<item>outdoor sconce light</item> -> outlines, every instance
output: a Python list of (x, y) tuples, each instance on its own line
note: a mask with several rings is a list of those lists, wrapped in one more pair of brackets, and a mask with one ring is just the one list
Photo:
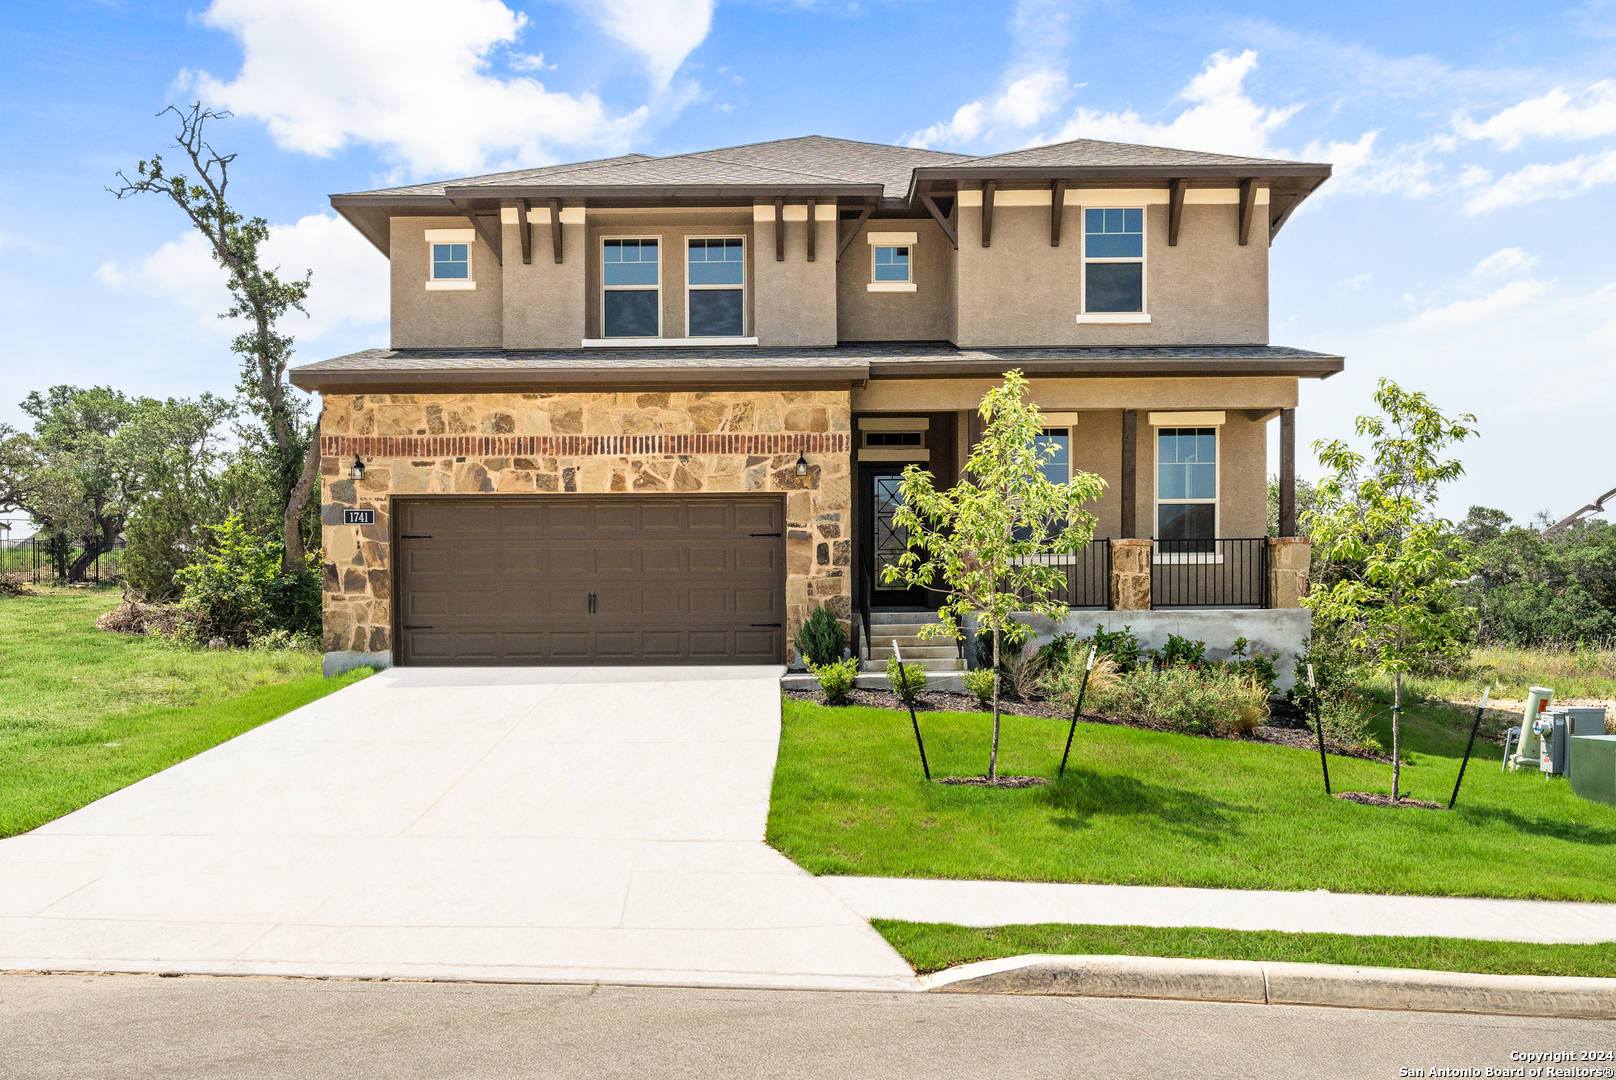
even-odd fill
[(799, 477), (806, 477), (809, 472), (809, 465), (802, 453), (800, 451), (799, 456), (795, 464), (795, 474)]
[(357, 454), (350, 469), (350, 475), (353, 480), (362, 480), (365, 470), (365, 466)]

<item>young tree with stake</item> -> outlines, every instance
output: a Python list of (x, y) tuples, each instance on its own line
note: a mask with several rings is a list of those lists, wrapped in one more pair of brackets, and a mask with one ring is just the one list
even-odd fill
[(894, 524), (907, 532), (908, 550), (881, 571), (885, 582), (932, 589), (940, 577), (948, 593), (935, 623), (920, 630), (921, 637), (961, 638), (964, 618), (975, 616), (978, 632), (991, 634), (993, 667), (993, 733), (987, 775), (990, 784), (998, 780), (1001, 646), (1024, 638), (1028, 630), (1010, 617), (1017, 610), (1059, 617), (1068, 609), (1052, 596), (1066, 585), (1065, 572), (1047, 557), (1078, 552), (1091, 541), (1096, 520), (1082, 506), (1101, 495), (1105, 482), (1092, 474), (1075, 471), (1068, 483), (1052, 483), (1041, 470), (1058, 451), (1053, 445), (1040, 441), (1045, 426), (1036, 406), (1025, 400), (1029, 384), (1017, 369), (981, 400), (984, 433), (972, 450), (962, 480), (946, 492), (936, 490), (933, 476), (913, 465), (905, 469), (900, 487), (901, 505), (894, 511)]
[(1319, 620), (1342, 626), (1367, 669), (1391, 677), (1393, 685), (1392, 740), (1394, 801), (1400, 799), (1400, 723), (1402, 678), (1426, 660), (1458, 651), (1467, 638), (1472, 612), (1456, 603), (1452, 585), (1473, 572), (1467, 544), (1434, 510), (1439, 486), (1464, 474), (1460, 460), (1441, 458), (1442, 451), (1474, 434), (1476, 418), (1466, 413), (1450, 421), (1420, 392), (1408, 392), (1383, 377), (1374, 396), (1382, 415), (1358, 417), (1356, 434), (1372, 438), (1371, 460), (1339, 441), (1313, 443), (1319, 462), (1333, 472), (1317, 488), (1315, 509), (1305, 518), (1318, 552), (1333, 564), (1332, 581), (1316, 586), (1304, 602)]

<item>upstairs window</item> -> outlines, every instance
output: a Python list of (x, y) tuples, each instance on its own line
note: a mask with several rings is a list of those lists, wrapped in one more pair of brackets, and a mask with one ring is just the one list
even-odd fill
[(432, 248), (432, 280), (466, 280), (470, 278), (470, 245), (461, 243), (433, 243)]
[(604, 239), (602, 271), (603, 296), (602, 307), (602, 337), (659, 337), (661, 330), (659, 241), (654, 238)]
[(687, 309), (687, 336), (692, 338), (705, 337), (741, 337), (744, 333), (744, 293), (745, 271), (743, 238), (692, 238), (688, 240)]
[(878, 282), (911, 282), (910, 248), (906, 246), (877, 246), (872, 249), (874, 254), (873, 281)]
[(1144, 313), (1144, 213), (1142, 208), (1087, 208), (1084, 212), (1084, 313)]
[(1157, 534), (1160, 550), (1165, 553), (1211, 553), (1216, 535), (1218, 490), (1217, 473), (1217, 433), (1215, 428), (1159, 428), (1158, 433), (1157, 464)]

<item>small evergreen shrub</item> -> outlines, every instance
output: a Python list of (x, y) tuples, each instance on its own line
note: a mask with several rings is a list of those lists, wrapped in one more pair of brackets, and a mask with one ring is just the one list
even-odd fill
[(928, 680), (925, 670), (916, 664), (900, 664), (896, 657), (888, 659), (886, 665), (886, 677), (891, 688), (907, 706), (912, 706), (917, 694), (925, 689)]
[(1109, 657), (1114, 663), (1118, 671), (1125, 674), (1136, 670), (1143, 661), (1143, 651), (1137, 638), (1131, 631), (1131, 626), (1126, 626), (1120, 631), (1108, 632), (1097, 624), (1094, 637), (1078, 642), (1077, 652), (1086, 659), (1089, 644), (1094, 646), (1098, 657)]
[(1233, 731), (1247, 733), (1257, 727), (1268, 714), (1267, 692), (1256, 680), (1235, 675), (1215, 666), (1196, 668), (1184, 664), (1158, 668), (1141, 668), (1118, 679), (1114, 686), (1100, 693), (1094, 703), (1096, 711), (1166, 721), (1176, 732), (1207, 735)]
[(798, 658), (810, 669), (840, 661), (847, 644), (846, 637), (835, 614), (826, 607), (820, 606), (814, 610), (804, 622), (795, 637), (795, 647)]
[(1192, 641), (1170, 632), (1167, 644), (1161, 652), (1151, 654), (1157, 666), (1189, 665), (1198, 666), (1204, 662), (1206, 644), (1202, 641)]
[(994, 690), (994, 672), (990, 666), (970, 670), (963, 673), (963, 681), (968, 691), (975, 696), (980, 707), (985, 710), (991, 708)]
[(826, 698), (826, 702), (833, 705), (845, 703), (848, 699), (861, 665), (857, 657), (822, 664), (808, 663), (809, 670), (815, 675)]

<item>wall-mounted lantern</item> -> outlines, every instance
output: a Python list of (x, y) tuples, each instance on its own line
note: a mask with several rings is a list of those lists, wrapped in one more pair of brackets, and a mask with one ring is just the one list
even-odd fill
[(350, 469), (350, 475), (353, 480), (362, 480), (365, 472), (365, 467), (357, 453)]
[(795, 464), (795, 474), (799, 477), (806, 477), (809, 472), (809, 463), (800, 451), (799, 456)]

